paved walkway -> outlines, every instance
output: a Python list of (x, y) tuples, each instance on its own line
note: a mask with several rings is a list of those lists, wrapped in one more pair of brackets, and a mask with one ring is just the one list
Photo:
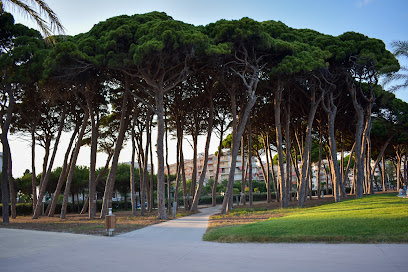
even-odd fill
[(168, 272), (201, 271), (255, 271), (259, 272), (268, 271), (337, 271), (358, 272), (369, 271), (404, 272), (408, 271), (408, 244), (395, 245), (385, 244), (375, 245), (337, 244), (226, 244), (204, 242), (200, 240), (206, 229), (209, 215), (219, 212), (217, 208), (207, 208), (198, 214), (167, 222), (113, 237), (105, 237), (11, 229), (0, 229), (0, 272), (31, 271), (51, 272), (78, 271), (111, 271), (115, 272), (126, 271), (164, 271)]

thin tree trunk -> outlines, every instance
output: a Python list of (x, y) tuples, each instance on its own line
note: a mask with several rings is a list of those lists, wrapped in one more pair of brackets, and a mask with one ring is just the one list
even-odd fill
[(222, 145), (224, 130), (224, 122), (221, 123), (220, 134), (220, 139), (218, 152), (217, 156), (217, 160), (216, 173), (214, 182), (212, 190), (212, 206), (216, 206), (216, 192), (218, 184), (219, 175), (219, 171), (221, 155)]
[(240, 201), (242, 205), (246, 205), (245, 186), (246, 180), (246, 173), (245, 171), (246, 167), (244, 167), (245, 163), (244, 164), (245, 159), (244, 150), (244, 134), (241, 138), (241, 176), (241, 201)]
[(78, 136), (77, 142), (72, 155), (71, 157), (70, 168), (68, 173), (68, 177), (65, 185), (65, 189), (64, 194), (63, 201), (61, 209), (60, 218), (64, 220), (67, 212), (68, 198), (73, 177), (75, 169), (77, 159), (82, 143), (82, 139), (84, 135), (88, 120), (89, 116), (89, 112), (87, 110), (84, 115), (84, 118), (83, 123)]
[(130, 175), (130, 187), (131, 201), (132, 215), (134, 216), (138, 215), (136, 213), (136, 205), (135, 178), (135, 169), (134, 171), (135, 165), (136, 146), (135, 139), (135, 121), (136, 115), (134, 112), (133, 117), (133, 122), (131, 130), (132, 153), (131, 156)]
[(11, 215), (12, 219), (16, 219), (17, 214), (16, 209), (16, 198), (17, 196), (15, 188), (15, 182), (12, 173), (12, 159), (11, 152), (9, 152), (9, 162), (8, 177), (9, 183), (10, 197), (11, 211)]
[(249, 177), (248, 181), (249, 191), (249, 207), (252, 208), (253, 206), (253, 197), (252, 178), (252, 171), (253, 173), (252, 166), (252, 136), (251, 117), (250, 119), (249, 117), (247, 127), (248, 125), (248, 159)]
[(171, 186), (170, 173), (170, 169), (168, 159), (168, 152), (169, 154), (168, 147), (168, 134), (167, 119), (165, 114), (165, 139), (166, 157), (165, 159), (167, 171), (167, 206), (168, 214), (172, 213), (171, 212)]
[(317, 185), (318, 199), (322, 198), (321, 197), (321, 174), (320, 176), (321, 170), (322, 152), (322, 132), (320, 127), (319, 134), (319, 157), (318, 162), (317, 181)]
[(281, 117), (281, 103), (282, 99), (283, 87), (279, 85), (274, 92), (274, 101), (275, 117), (276, 139), (278, 158), (278, 181), (280, 185), (280, 194), (281, 208), (285, 208), (289, 206), (287, 199), (286, 188), (286, 184), (284, 172), (284, 165), (283, 158), (284, 156), (282, 144), (283, 144), (282, 134)]
[[(50, 217), (54, 216), (57, 203), (58, 203), (58, 198), (63, 185), (66, 180), (68, 173), (68, 163), (69, 155), (71, 152), (72, 146), (76, 136), (79, 130), (79, 125), (76, 125), (74, 132), (73, 132), (68, 145), (67, 149), (65, 153), (64, 160), (60, 176), (59, 177), (56, 188), (52, 197), (50, 204), (49, 204), (45, 213), (47, 215)], [(72, 159), (72, 154), (71, 156), (71, 161)]]
[(32, 172), (32, 192), (33, 200), (32, 205), (33, 213), (37, 204), (37, 191), (36, 189), (37, 185), (37, 181), (35, 163), (35, 128), (33, 128), (31, 132), (31, 139), (32, 143), (31, 146), (31, 150), (32, 158), (31, 156)]
[(192, 205), (191, 210), (195, 212), (198, 211), (198, 204), (201, 193), (201, 192), (207, 169), (208, 163), (209, 146), (210, 144), (213, 126), (213, 116), (214, 114), (212, 96), (211, 91), (210, 89), (209, 98), (209, 115), (208, 120), (207, 137), (206, 141), (205, 148), (204, 160), (201, 174), (199, 180), (199, 181), (194, 197)]
[(98, 129), (98, 125), (95, 119), (95, 115), (92, 108), (88, 102), (88, 108), (89, 114), (91, 121), (91, 148), (90, 157), (89, 180), (89, 219), (94, 219), (96, 211), (96, 183), (95, 179), (96, 173), (96, 169), (97, 147), (97, 142), (99, 135)]
[(386, 192), (386, 186), (388, 182), (387, 180), (386, 171), (385, 157), (383, 154), (382, 159), (382, 176), (383, 188), (383, 192)]
[(112, 160), (111, 168), (107, 177), (106, 182), (100, 218), (105, 218), (108, 212), (108, 208), (112, 206), (112, 197), (115, 179), (120, 151), (121, 151), (127, 125), (126, 115), (127, 109), (127, 100), (128, 94), (126, 91), (124, 94), (122, 106), (121, 111), (120, 126), (117, 140), (116, 142), (114, 154)]
[(42, 212), (42, 203), (46, 190), (47, 185), (49, 180), (56, 155), (60, 139), (63, 129), (65, 122), (66, 109), (64, 107), (62, 114), (59, 127), (57, 136), (54, 143), (53, 153), (52, 153), (48, 168), (44, 176), (44, 172), (43, 174), (42, 181), (40, 187), (39, 195), (37, 205), (33, 215), (33, 219), (38, 219), (39, 216)]
[(265, 139), (265, 135), (263, 138), (264, 145), (266, 156), (266, 161), (267, 165), (266, 170), (266, 178), (265, 183), (266, 181), (267, 197), (267, 202), (270, 203), (271, 201), (271, 197), (270, 178), (270, 160), (272, 160), (272, 158), (269, 158), (270, 153), (268, 152), (269, 150), (269, 144), (268, 135), (266, 135), (266, 141)]
[[(98, 175), (95, 180), (95, 190), (96, 188), (96, 187), (106, 173), (109, 167), (109, 164), (113, 156), (113, 152), (109, 153), (104, 167), (100, 173)], [(87, 212), (89, 207), (89, 197), (87, 196), (84, 201), (83, 207), (82, 208), (80, 214), (83, 214)]]
[[(149, 212), (151, 212), (153, 211), (154, 203), (154, 174), (153, 153), (152, 140), (150, 140), (150, 144), (149, 148), (150, 152), (150, 165), (151, 171), (150, 178), (149, 193), (150, 199)], [(152, 131), (152, 123), (150, 124), (151, 126), (150, 131)], [(165, 191), (164, 188), (163, 190)], [(150, 136), (152, 136), (151, 134)], [(162, 166), (164, 167), (164, 165)], [(163, 169), (164, 172), (164, 168)], [(164, 184), (163, 185), (164, 187)]]
[(156, 103), (157, 125), (157, 165), (158, 169), (157, 174), (157, 194), (158, 216), (159, 219), (167, 219), (168, 217), (165, 207), (165, 188), (164, 165), (163, 147), (164, 131), (164, 122), (163, 117), (164, 113), (164, 109), (163, 105), (164, 101), (164, 92), (162, 88), (163, 84), (160, 84), (161, 88), (158, 89), (154, 92), (156, 93), (155, 98)]

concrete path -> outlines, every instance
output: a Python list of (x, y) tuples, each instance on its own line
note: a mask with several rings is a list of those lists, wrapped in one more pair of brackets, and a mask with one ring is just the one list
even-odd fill
[(201, 209), (202, 213), (167, 222), (114, 237), (103, 237), (71, 234), (9, 229), (0, 229), (0, 272), (31, 271), (53, 272), (76, 271), (110, 271), (114, 272), (127, 271), (175, 271), (179, 272), (190, 271), (258, 271), (337, 271), (358, 272), (369, 271), (404, 272), (408, 271), (408, 244), (394, 245), (387, 244), (373, 245), (343, 244), (225, 244), (205, 242), (200, 240), (206, 229), (209, 215), (219, 212), (216, 208)]

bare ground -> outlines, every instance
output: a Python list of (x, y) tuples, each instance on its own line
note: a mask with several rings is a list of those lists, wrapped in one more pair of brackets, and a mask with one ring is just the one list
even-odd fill
[[(15, 219), (10, 218), (10, 223), (6, 224), (0, 221), (0, 228), (5, 228), (24, 229), (45, 231), (74, 233), (78, 234), (101, 235), (99, 236), (107, 235), (105, 228), (105, 219), (100, 219), (99, 217), (93, 220), (89, 220), (87, 214), (82, 215), (78, 214), (68, 214), (65, 219), (61, 219), (57, 216), (53, 217), (43, 216), (38, 219), (32, 219), (32, 216), (19, 216)], [(144, 216), (132, 216), (131, 211), (120, 211), (115, 213), (117, 221), (116, 225), (115, 234), (118, 234), (128, 232), (166, 221), (157, 219), (157, 212), (148, 213)], [(190, 213), (178, 213), (176, 218), (188, 215)]]

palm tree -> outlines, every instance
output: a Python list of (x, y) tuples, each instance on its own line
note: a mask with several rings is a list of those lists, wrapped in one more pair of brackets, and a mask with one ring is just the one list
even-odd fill
[(64, 33), (64, 28), (61, 23), (58, 17), (55, 13), (44, 1), (40, 0), (0, 0), (0, 14), (5, 12), (5, 6), (7, 9), (12, 8), (18, 12), (29, 17), (30, 18), (35, 21), (38, 26), (45, 37), (50, 37), (54, 32)]
[[(387, 74), (385, 79), (384, 81), (384, 85), (386, 85), (394, 81), (398, 81), (398, 84), (396, 85), (391, 86), (390, 91), (395, 91), (403, 88), (407, 88), (408, 86), (408, 67), (406, 66), (401, 66), (398, 73), (391, 73)], [(394, 55), (397, 57), (403, 57), (408, 58), (408, 41), (395, 41), (392, 43), (393, 51)]]

